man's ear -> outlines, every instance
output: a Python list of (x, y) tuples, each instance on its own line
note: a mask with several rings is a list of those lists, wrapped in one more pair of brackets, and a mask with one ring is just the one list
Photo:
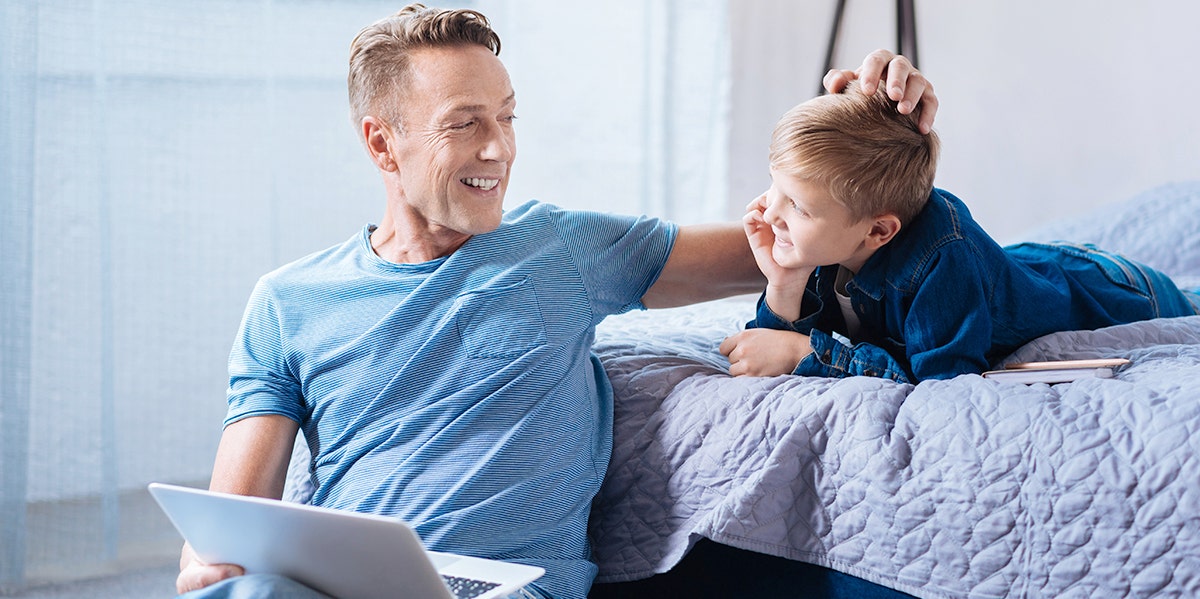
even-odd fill
[(901, 221), (899, 217), (891, 213), (878, 216), (873, 219), (872, 225), (867, 234), (866, 244), (870, 249), (875, 250), (887, 244), (898, 234), (902, 227)]
[(398, 170), (398, 166), (392, 155), (390, 147), (390, 139), (394, 132), (390, 126), (377, 117), (367, 116), (362, 119), (360, 124), (363, 137), (368, 152), (372, 160), (380, 170), (392, 172)]

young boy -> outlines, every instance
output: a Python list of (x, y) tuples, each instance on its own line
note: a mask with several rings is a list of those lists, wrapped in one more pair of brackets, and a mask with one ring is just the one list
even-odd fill
[[(908, 382), (978, 373), (1032, 339), (1056, 331), (1090, 329), (1148, 319), (1200, 314), (1200, 296), (1180, 291), (1168, 277), (1145, 266), (1088, 245), (1030, 244), (1000, 248), (972, 219), (966, 206), (956, 197), (932, 186), (940, 144), (935, 133), (920, 134), (916, 113), (902, 116), (882, 91), (869, 97), (853, 86), (843, 93), (818, 97), (787, 112), (776, 127), (770, 148), (771, 189), (749, 205), (744, 221), (747, 237), (768, 284), (748, 329), (726, 339), (719, 349), (729, 358), (733, 375), (877, 376)], [(849, 345), (834, 338), (834, 333), (849, 339)]]

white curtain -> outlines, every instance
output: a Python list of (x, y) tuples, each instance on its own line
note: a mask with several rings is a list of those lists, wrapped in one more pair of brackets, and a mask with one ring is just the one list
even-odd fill
[[(399, 8), (398, 2), (286, 0), (182, 2), (163, 0), (11, 0), (0, 4), (0, 520), (0, 592), (176, 559), (180, 541), (142, 490), (152, 480), (206, 486), (225, 408), (225, 362), (246, 298), (257, 277), (289, 261), (343, 240), (383, 213), (382, 189), (347, 120), (344, 66), (349, 43), (360, 27)], [(659, 215), (689, 223), (727, 218), (728, 44), (724, 1), (559, 2), (550, 0), (495, 0), (474, 4), (494, 20), (518, 96), (519, 154), (508, 205), (534, 198), (571, 207)]]

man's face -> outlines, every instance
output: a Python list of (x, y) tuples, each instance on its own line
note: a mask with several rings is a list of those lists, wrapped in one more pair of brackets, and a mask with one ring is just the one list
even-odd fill
[(397, 163), (401, 191), (407, 208), (434, 226), (469, 235), (488, 232), (499, 226), (503, 201), (516, 151), (513, 127), (515, 98), (507, 72), (497, 56), (481, 45), (421, 49), (411, 56), (408, 92), (395, 103), (399, 108), (398, 132), (393, 139), (393, 156)]
[(861, 267), (863, 242), (871, 228), (870, 220), (855, 222), (848, 209), (840, 204), (820, 185), (771, 169), (772, 184), (767, 193), (767, 208), (764, 212), (764, 221), (772, 228), (775, 238), (772, 255), (776, 263), (787, 268), (815, 267), (840, 264), (856, 271)]

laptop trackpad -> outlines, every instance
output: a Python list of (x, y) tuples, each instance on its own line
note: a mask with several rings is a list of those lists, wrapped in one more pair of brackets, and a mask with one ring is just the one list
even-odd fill
[(461, 560), (463, 557), (454, 555), (441, 553), (433, 551), (426, 551), (436, 570), (441, 570)]

